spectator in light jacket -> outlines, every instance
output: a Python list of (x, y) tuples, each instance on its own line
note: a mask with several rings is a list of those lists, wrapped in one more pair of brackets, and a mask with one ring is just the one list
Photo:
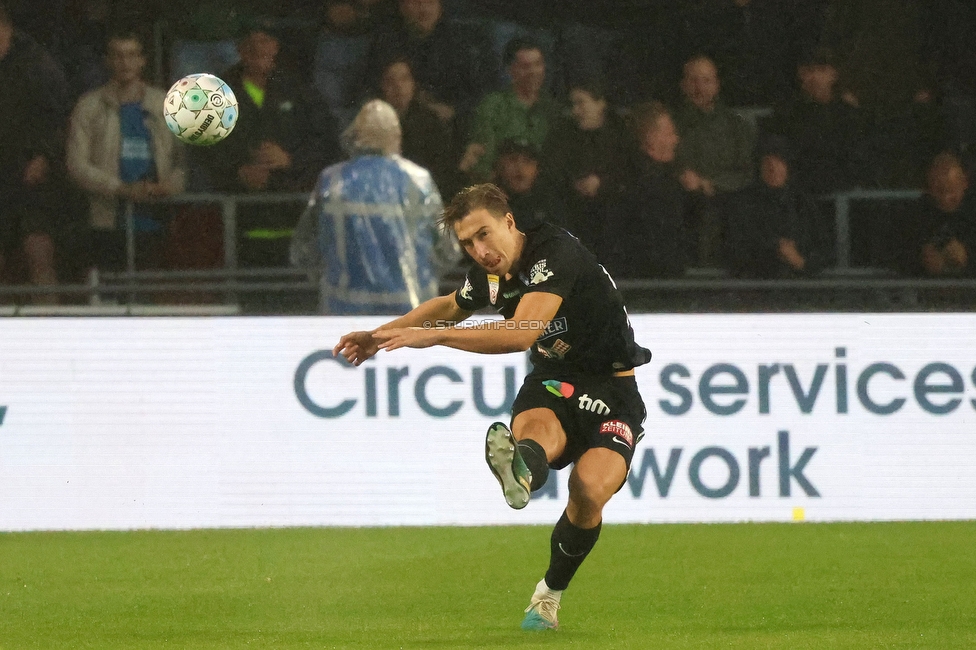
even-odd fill
[(140, 37), (133, 32), (119, 32), (109, 37), (107, 48), (107, 64), (112, 76), (107, 84), (82, 96), (72, 112), (67, 149), (67, 164), (70, 177), (90, 196), (91, 265), (101, 268), (119, 269), (125, 264), (125, 224), (123, 219), (127, 202), (134, 202), (137, 239), (145, 262), (151, 266), (161, 247), (165, 225), (156, 218), (146, 202), (183, 192), (185, 180), (182, 145), (168, 131), (161, 110), (165, 94), (163, 90), (147, 85), (141, 77), (146, 62)]

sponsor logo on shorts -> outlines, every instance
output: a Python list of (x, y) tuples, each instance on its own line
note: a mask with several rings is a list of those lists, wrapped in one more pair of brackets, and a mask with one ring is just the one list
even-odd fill
[(625, 443), (632, 448), (634, 444), (634, 440), (632, 430), (626, 423), (619, 420), (609, 420), (602, 424), (600, 430), (601, 434), (614, 436), (614, 441)]
[(579, 403), (578, 405), (579, 409), (596, 413), (600, 415), (608, 415), (611, 409), (602, 400), (589, 397), (588, 394), (585, 393), (578, 398)]
[(543, 383), (548, 391), (556, 395), (564, 398), (568, 398), (572, 396), (575, 390), (573, 386), (566, 382), (562, 382), (555, 380), (544, 380)]

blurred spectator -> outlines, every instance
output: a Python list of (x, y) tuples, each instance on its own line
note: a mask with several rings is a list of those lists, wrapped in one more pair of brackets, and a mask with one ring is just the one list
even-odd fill
[(753, 152), (755, 144), (755, 135), (749, 123), (723, 104), (719, 97), (720, 83), (716, 66), (708, 56), (695, 55), (684, 64), (681, 88), (684, 99), (675, 119), (681, 139), (677, 154), (679, 166), (682, 170), (679, 179), (686, 191), (701, 194), (703, 206), (696, 229), (698, 245), (697, 263), (702, 266), (718, 265), (723, 234), (722, 213), (723, 204), (728, 193), (742, 189), (750, 183), (754, 174)]
[(221, 77), (235, 90), (239, 103), (240, 115), (232, 137), (223, 142), (219, 148), (205, 152), (205, 159), (211, 172), (211, 181), (216, 189), (235, 191), (245, 190), (304, 191), (313, 186), (318, 171), (341, 158), (335, 122), (324, 101), (310, 84), (300, 82), (292, 72), (278, 65), (279, 41), (271, 29), (260, 23), (252, 23), (238, 43), (240, 62)]
[[(303, 192), (313, 188), (318, 171), (342, 158), (335, 120), (323, 98), (311, 84), (303, 82), (278, 62), (279, 40), (270, 28), (259, 21), (248, 26), (238, 44), (241, 62), (221, 76), (235, 91), (239, 104), (240, 117), (231, 136), (217, 147), (193, 150), (193, 157), (207, 173), (212, 189), (227, 191)], [(239, 264), (244, 267), (273, 267), (287, 264), (287, 244), (293, 225), (286, 212), (271, 204), (242, 205), (238, 212), (238, 231), (242, 236), (239, 246)]]
[(420, 95), (443, 120), (450, 121), (456, 114), (468, 112), (485, 90), (485, 80), (493, 77), (485, 68), (484, 57), (479, 54), (479, 43), (471, 43), (471, 37), (443, 18), (442, 0), (399, 0), (399, 17), (384, 28), (377, 29), (368, 57), (366, 82), (374, 83), (379, 79), (386, 62), (399, 55), (407, 56), (419, 87)]
[(793, 179), (797, 187), (812, 195), (826, 194), (864, 185), (874, 176), (867, 162), (865, 151), (864, 125), (857, 108), (841, 98), (836, 89), (838, 74), (830, 51), (819, 48), (804, 56), (797, 68), (801, 87), (799, 96), (789, 104), (777, 110), (767, 124), (769, 133), (786, 136), (794, 154)]
[(550, 128), (560, 118), (560, 110), (556, 101), (543, 89), (546, 71), (546, 63), (540, 44), (528, 37), (516, 36), (506, 46), (503, 58), (512, 80), (511, 87), (507, 90), (489, 93), (476, 108), (471, 136), (459, 165), (461, 171), (467, 173), (475, 183), (488, 180), (494, 165), (498, 145), (506, 139), (522, 140), (539, 149), (543, 147)]
[(924, 2), (920, 0), (832, 0), (828, 6), (822, 44), (836, 54), (840, 85), (856, 97), (861, 107), (883, 115), (900, 112), (903, 106), (913, 101), (930, 101), (932, 92), (927, 66), (923, 64), (922, 39), (922, 13)]
[(112, 76), (107, 84), (82, 96), (72, 112), (67, 148), (68, 175), (89, 195), (90, 265), (105, 270), (123, 270), (126, 266), (126, 237), (123, 219), (127, 202), (133, 202), (137, 248), (136, 260), (141, 268), (159, 268), (166, 225), (153, 216), (156, 211), (145, 202), (183, 192), (185, 180), (182, 148), (168, 131), (160, 109), (165, 97), (165, 91), (147, 85), (142, 77), (146, 62), (142, 41), (135, 32), (116, 32), (108, 38), (106, 62)]
[(380, 25), (388, 21), (394, 13), (393, 7), (394, 3), (390, 0), (327, 0), (324, 4), (323, 28), (330, 33), (346, 36), (360, 36), (370, 34)]
[(790, 158), (785, 140), (778, 137), (770, 137), (760, 148), (759, 179), (751, 186), (733, 195), (729, 203), (729, 261), (733, 274), (740, 277), (776, 278), (807, 276), (820, 270), (828, 263), (830, 246), (829, 230), (825, 228), (821, 214), (813, 199), (794, 187), (790, 177)]
[(731, 106), (772, 106), (787, 100), (791, 94), (796, 61), (795, 42), (805, 36), (800, 30), (804, 27), (794, 14), (796, 8), (785, 3), (766, 0), (699, 0), (688, 7), (688, 38), (686, 42), (693, 50), (709, 54), (723, 74), (722, 96)]
[(840, 86), (854, 98), (871, 127), (869, 133), (870, 151), (877, 169), (879, 184), (889, 187), (919, 187), (924, 184), (925, 168), (933, 156), (948, 144), (948, 135), (936, 100), (939, 92), (935, 84), (936, 72), (933, 53), (923, 50), (925, 16), (930, 2), (917, 0), (847, 0), (830, 2), (822, 42), (836, 52)]
[(675, 100), (681, 64), (686, 53), (687, 36), (682, 28), (684, 23), (679, 11), (684, 7), (683, 3), (644, 2), (639, 4), (623, 3), (614, 3), (613, 11), (620, 15), (620, 44), (611, 55), (607, 70), (612, 102), (626, 107), (653, 98), (662, 100), (670, 104)]
[(402, 131), (402, 155), (430, 172), (442, 197), (452, 197), (459, 188), (453, 133), (447, 124), (439, 118), (435, 111), (417, 96), (417, 86), (409, 60), (405, 57), (396, 57), (384, 67), (379, 85), (380, 97), (397, 111)]
[(380, 99), (365, 104), (344, 135), (352, 154), (351, 160), (326, 168), (322, 173), (308, 207), (302, 215), (292, 240), (291, 257), (293, 263), (320, 273), (320, 309), (322, 314), (383, 314), (402, 313), (437, 295), (439, 275), (454, 266), (460, 257), (460, 250), (455, 239), (437, 227), (436, 221), (442, 210), (442, 202), (429, 173), (399, 155), (401, 134), (396, 111)]
[[(67, 99), (67, 86), (63, 73), (51, 56), (30, 37), (14, 27), (9, 12), (0, 4), (0, 107), (0, 242), (0, 274), (11, 255), (22, 252), (30, 281), (38, 285), (56, 284), (55, 249), (52, 237), (57, 217), (64, 207), (60, 201), (65, 182), (62, 166), (66, 113), (70, 108)], [(39, 295), (35, 302), (52, 302), (55, 294)]]
[(550, 132), (544, 150), (544, 173), (559, 196), (565, 197), (567, 228), (582, 241), (589, 250), (599, 253), (605, 220), (612, 203), (632, 179), (634, 154), (631, 135), (623, 123), (610, 108), (603, 87), (595, 81), (578, 81), (568, 86), (572, 120), (560, 122)]
[(547, 222), (564, 227), (564, 215), (557, 197), (539, 182), (540, 172), (540, 156), (538, 150), (525, 141), (507, 140), (499, 145), (495, 167), (494, 182), (506, 193), (512, 213), (519, 229), (523, 231), (536, 227), (542, 222)]
[(976, 245), (976, 201), (969, 189), (969, 179), (959, 159), (954, 154), (944, 153), (935, 157), (929, 168), (926, 181), (926, 196), (920, 201), (915, 220), (914, 267), (929, 276), (973, 275), (974, 265), (969, 261)]
[(640, 150), (634, 184), (609, 217), (604, 240), (608, 249), (600, 257), (613, 276), (619, 278), (673, 277), (681, 274), (687, 266), (689, 241), (685, 224), (690, 198), (677, 179), (676, 151), (680, 138), (667, 107), (657, 101), (635, 106), (632, 116)]

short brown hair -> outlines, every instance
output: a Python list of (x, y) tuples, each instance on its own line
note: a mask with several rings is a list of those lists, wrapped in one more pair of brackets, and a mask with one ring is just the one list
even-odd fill
[(472, 212), (479, 209), (484, 209), (490, 212), (493, 216), (501, 218), (510, 212), (507, 195), (497, 186), (491, 183), (485, 183), (467, 187), (456, 194), (442, 214), (439, 225), (448, 230)]

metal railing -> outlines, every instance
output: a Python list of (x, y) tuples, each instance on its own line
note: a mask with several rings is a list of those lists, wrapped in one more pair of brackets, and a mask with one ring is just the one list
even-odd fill
[[(187, 193), (156, 202), (156, 205), (220, 205), (223, 235), (224, 268), (180, 271), (136, 271), (136, 231), (133, 204), (126, 206), (124, 223), (126, 238), (126, 272), (93, 272), (85, 284), (64, 284), (47, 287), (28, 285), (0, 286), (0, 295), (22, 296), (53, 293), (88, 297), (93, 304), (104, 294), (127, 295), (131, 304), (136, 294), (157, 294), (179, 292), (219, 292), (225, 305), (237, 304), (240, 294), (267, 292), (316, 292), (317, 280), (300, 269), (280, 268), (238, 269), (238, 211), (240, 206), (257, 204), (270, 205), (304, 204), (308, 198), (306, 193), (246, 194)], [(733, 280), (722, 274), (696, 274), (693, 269), (685, 278), (662, 280), (618, 280), (621, 289), (630, 292), (664, 292), (768, 291), (778, 293), (789, 291), (802, 293), (858, 290), (912, 293), (955, 290), (976, 296), (976, 280), (954, 279), (913, 279), (893, 277), (894, 273), (851, 266), (851, 203), (856, 201), (914, 200), (922, 196), (918, 190), (853, 190), (820, 198), (833, 204), (835, 235), (835, 265), (816, 278), (791, 280)], [(296, 222), (301, 211), (296, 208), (294, 217)]]
[(833, 201), (835, 212), (835, 264), (838, 269), (850, 269), (850, 258), (851, 244), (850, 237), (851, 215), (851, 202), (858, 200), (915, 200), (922, 196), (922, 192), (918, 190), (854, 190), (838, 193), (823, 198)]
[[(309, 193), (228, 194), (207, 193), (185, 193), (156, 201), (152, 205), (220, 205), (223, 225), (224, 269), (236, 269), (238, 257), (237, 252), (237, 227), (238, 205), (279, 205), (305, 203), (309, 197)], [(126, 270), (133, 274), (136, 270), (135, 258), (136, 248), (135, 243), (136, 233), (133, 202), (127, 202), (124, 214), (124, 224), (126, 235)], [(298, 210), (294, 220), (298, 220)]]

